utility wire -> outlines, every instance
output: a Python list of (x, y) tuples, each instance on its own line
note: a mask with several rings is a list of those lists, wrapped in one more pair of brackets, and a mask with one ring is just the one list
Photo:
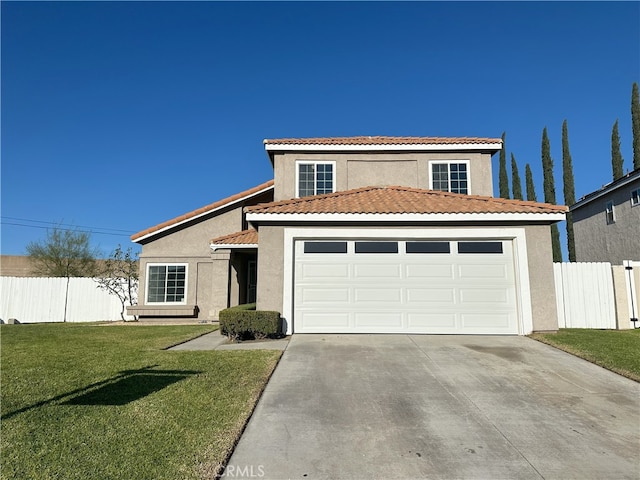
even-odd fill
[[(128, 237), (132, 234), (119, 233), (107, 232), (102, 232), (94, 230), (83, 230), (67, 228), (58, 228), (59, 230), (76, 232), (93, 234), (98, 235), (108, 235), (117, 236)], [(35, 228), (45, 229), (49, 229), (52, 227), (37, 225), (32, 225), (1, 221), (0, 220), (0, 224), (5, 225), (19, 226)]]
[[(119, 232), (123, 232), (128, 234), (132, 233), (128, 230), (108, 228), (69, 224), (58, 222), (44, 221), (28, 219), (21, 218), (8, 216), (0, 216), (0, 218), (10, 220), (27, 222), (49, 224), (49, 225), (62, 226), (77, 227), (81, 228), (96, 229), (106, 231)], [(28, 226), (27, 224), (23, 226)]]

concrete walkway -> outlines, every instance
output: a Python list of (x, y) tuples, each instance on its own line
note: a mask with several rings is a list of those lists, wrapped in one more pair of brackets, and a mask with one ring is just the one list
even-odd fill
[(201, 336), (197, 338), (167, 349), (170, 350), (194, 351), (201, 350), (252, 350), (256, 349), (275, 350), (285, 350), (289, 342), (289, 337), (275, 340), (254, 341), (234, 343), (227, 343), (228, 340), (226, 336), (220, 334), (219, 330)]
[(640, 477), (640, 384), (526, 337), (394, 335), (294, 335), (260, 400), (225, 470), (226, 478), (305, 479), (604, 479), (636, 479)]

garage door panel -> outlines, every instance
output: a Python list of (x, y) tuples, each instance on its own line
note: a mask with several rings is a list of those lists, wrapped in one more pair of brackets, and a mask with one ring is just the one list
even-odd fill
[(305, 305), (313, 304), (317, 305), (328, 304), (332, 305), (338, 303), (349, 304), (349, 290), (345, 288), (330, 288), (309, 287), (305, 288), (299, 288), (297, 293), (301, 298)]
[(296, 321), (299, 321), (303, 330), (313, 330), (326, 332), (328, 328), (339, 328), (346, 332), (349, 328), (349, 321), (350, 315), (347, 313), (332, 312), (334, 313), (316, 313), (303, 311), (298, 314), (301, 318), (296, 318)]
[(354, 264), (354, 277), (357, 279), (361, 279), (372, 278), (377, 280), (381, 278), (401, 278), (401, 269), (400, 265), (394, 264)]
[[(445, 328), (449, 331), (456, 328), (456, 313), (450, 313), (449, 314), (441, 313), (427, 314), (423, 313), (407, 313), (408, 321), (408, 327), (418, 329), (441, 329)], [(439, 333), (434, 331), (433, 331), (433, 333)]]
[(488, 330), (505, 329), (505, 330), (509, 328), (511, 317), (508, 313), (494, 313), (490, 314), (460, 314), (461, 326), (464, 327), (480, 328)]
[(355, 288), (354, 290), (356, 302), (385, 303), (393, 303), (400, 307), (402, 296), (402, 290), (399, 288), (390, 288), (386, 289), (378, 288)]
[(349, 267), (347, 264), (331, 263), (308, 263), (301, 266), (299, 274), (300, 274), (299, 280), (304, 281), (308, 279), (315, 279), (326, 278), (334, 280), (337, 279), (349, 279)]
[(397, 330), (402, 328), (402, 313), (378, 313), (374, 311), (364, 312), (354, 313), (355, 327), (358, 328), (365, 328), (372, 327), (378, 329), (384, 328), (386, 330), (390, 328)]
[(412, 306), (419, 304), (430, 304), (447, 305), (455, 302), (455, 292), (453, 288), (407, 288), (407, 303)]
[(509, 298), (508, 291), (504, 288), (493, 288), (495, 289), (480, 288), (460, 289), (460, 302), (464, 304), (477, 303), (508, 304)]
[(407, 265), (405, 270), (407, 278), (427, 278), (450, 279), (454, 279), (454, 270), (453, 265), (449, 264), (441, 265), (417, 264), (419, 265)]
[(509, 275), (507, 269), (507, 265), (477, 264), (473, 264), (467, 265), (463, 264), (458, 266), (459, 279), (507, 279)]

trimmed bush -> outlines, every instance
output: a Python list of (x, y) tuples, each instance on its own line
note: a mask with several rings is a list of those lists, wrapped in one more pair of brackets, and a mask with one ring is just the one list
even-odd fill
[(271, 311), (261, 311), (248, 309), (248, 304), (230, 308), (220, 311), (219, 316), (220, 327), (223, 334), (236, 341), (253, 339), (274, 338), (281, 336), (281, 320), (279, 312)]

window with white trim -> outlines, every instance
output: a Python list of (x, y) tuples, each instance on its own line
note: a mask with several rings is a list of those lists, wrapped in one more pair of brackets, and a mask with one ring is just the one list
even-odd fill
[(335, 191), (335, 162), (297, 162), (297, 197), (301, 197), (331, 193)]
[(631, 207), (640, 205), (640, 188), (636, 189), (631, 191)]
[(430, 162), (431, 178), (431, 189), (441, 191), (454, 193), (469, 194), (469, 167), (468, 162)]
[(187, 274), (187, 264), (147, 264), (146, 291), (146, 300), (148, 304), (182, 304), (186, 303)]
[(605, 211), (606, 217), (606, 222), (607, 224), (611, 224), (615, 223), (615, 218), (614, 203), (611, 201), (606, 203)]

